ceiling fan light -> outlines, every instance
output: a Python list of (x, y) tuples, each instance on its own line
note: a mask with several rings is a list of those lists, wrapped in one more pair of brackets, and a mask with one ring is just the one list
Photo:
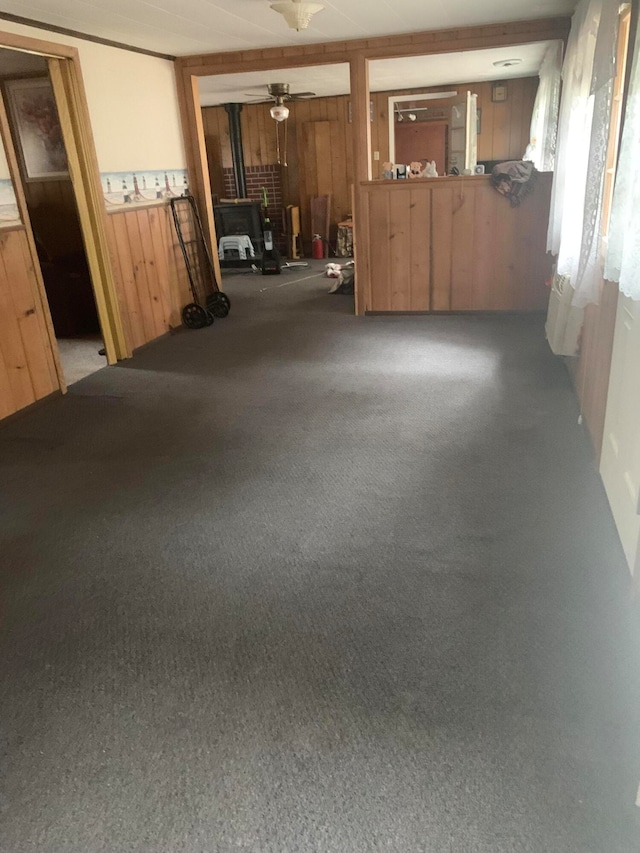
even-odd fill
[(305, 2), (305, 0), (280, 0), (271, 4), (271, 8), (282, 15), (285, 19), (289, 27), (299, 31), (308, 27), (311, 17), (318, 12), (325, 8), (323, 4), (314, 2)]
[(278, 122), (285, 121), (289, 116), (290, 110), (284, 105), (280, 104), (276, 104), (270, 108), (270, 114), (273, 119)]

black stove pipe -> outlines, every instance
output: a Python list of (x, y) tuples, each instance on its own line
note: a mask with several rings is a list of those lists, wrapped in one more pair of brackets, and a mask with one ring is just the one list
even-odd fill
[(242, 138), (240, 115), (243, 105), (239, 103), (228, 103), (223, 105), (228, 115), (228, 119), (230, 136), (230, 142), (236, 192), (236, 198), (247, 198), (247, 192), (245, 167)]

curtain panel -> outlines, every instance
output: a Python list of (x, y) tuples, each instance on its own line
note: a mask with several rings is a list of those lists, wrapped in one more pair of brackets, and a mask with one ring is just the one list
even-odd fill
[(640, 22), (635, 33), (634, 57), (628, 94), (617, 170), (608, 240), (608, 246), (604, 274), (607, 280), (618, 282), (621, 292), (634, 300), (640, 300)]
[(607, 147), (609, 137), (617, 36), (619, 0), (582, 0), (574, 14), (562, 73), (563, 91), (560, 109), (556, 166), (553, 186), (547, 246), (548, 251), (557, 256), (557, 273), (568, 277), (574, 290), (573, 304), (579, 307), (598, 300), (602, 271), (600, 256), (603, 193)]

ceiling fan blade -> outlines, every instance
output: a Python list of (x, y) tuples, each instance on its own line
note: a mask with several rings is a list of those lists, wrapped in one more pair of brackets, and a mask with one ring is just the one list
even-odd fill
[(300, 92), (298, 93), (293, 93), (289, 95), (289, 99), (302, 99), (314, 97), (317, 95), (313, 92)]

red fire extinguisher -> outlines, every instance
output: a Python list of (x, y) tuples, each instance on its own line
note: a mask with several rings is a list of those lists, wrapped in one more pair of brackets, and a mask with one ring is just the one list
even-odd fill
[(321, 259), (324, 257), (324, 253), (323, 240), (321, 235), (315, 234), (312, 240), (312, 259)]

